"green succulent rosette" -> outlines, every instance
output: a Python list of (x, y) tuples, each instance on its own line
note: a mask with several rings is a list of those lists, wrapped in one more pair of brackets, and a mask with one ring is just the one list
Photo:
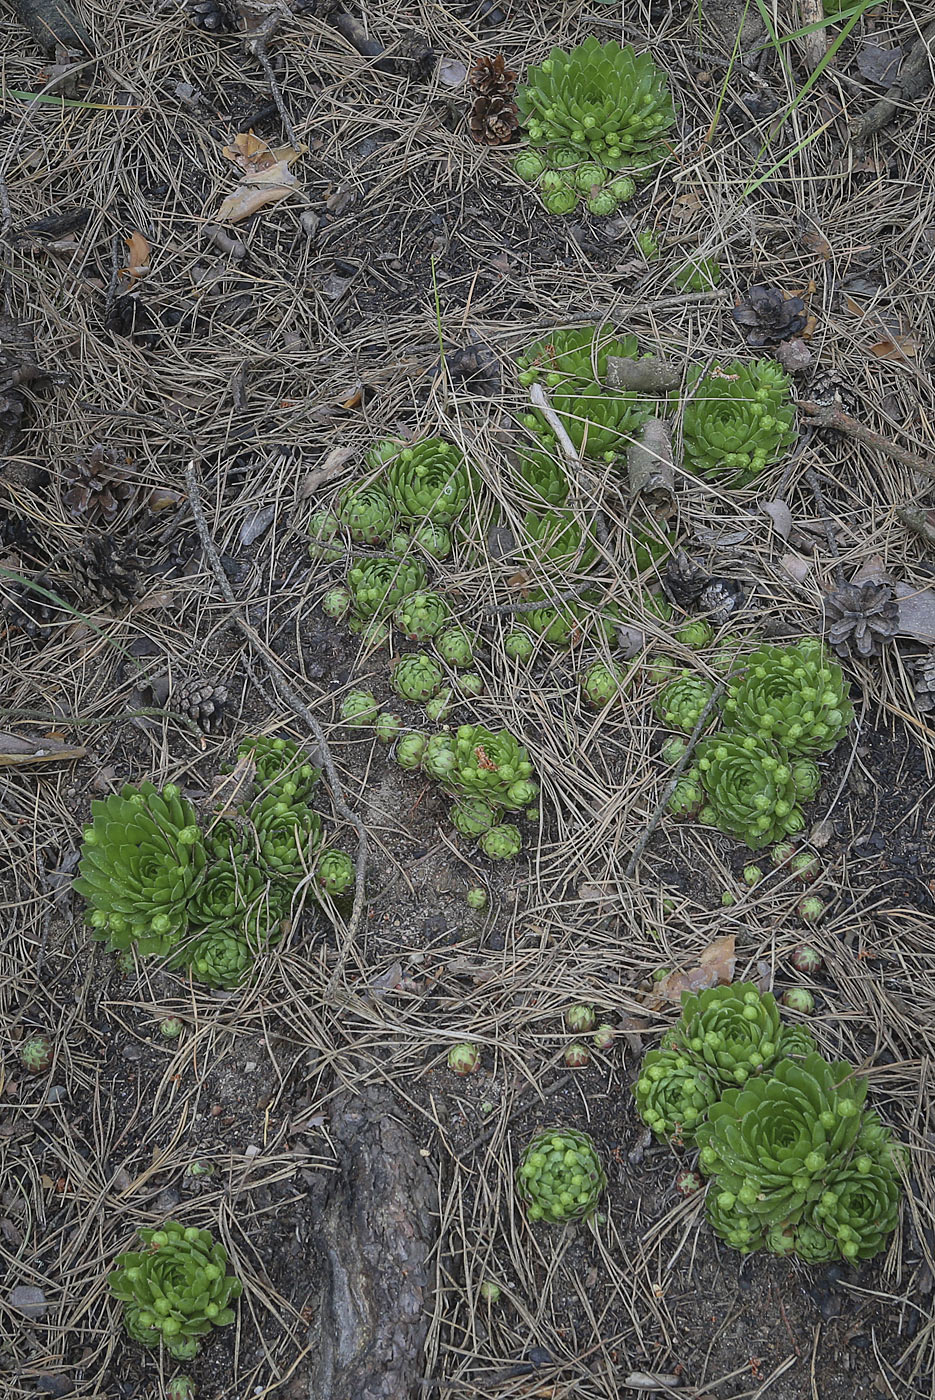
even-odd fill
[(354, 862), (346, 852), (336, 848), (327, 848), (321, 851), (315, 870), (315, 877), (320, 888), (333, 899), (340, 898), (355, 886), (356, 874)]
[(421, 703), (433, 697), (441, 687), (444, 677), (440, 668), (433, 658), (423, 653), (412, 653), (400, 657), (393, 666), (389, 679), (390, 687), (399, 698), (415, 703)]
[(833, 1238), (842, 1257), (849, 1262), (870, 1259), (882, 1251), (898, 1222), (901, 1194), (900, 1179), (890, 1162), (864, 1154), (855, 1156), (847, 1166), (827, 1176), (820, 1198), (811, 1205), (808, 1214), (809, 1223), (816, 1229), (821, 1229)]
[(522, 848), (522, 838), (519, 830), (513, 823), (501, 823), (482, 833), (478, 839), (478, 846), (482, 853), (492, 860), (512, 860), (518, 856)]
[(791, 756), (806, 755), (831, 750), (846, 733), (855, 713), (848, 694), (848, 684), (840, 667), (830, 662), (822, 645), (816, 640), (806, 639), (790, 646), (763, 646), (745, 658), (745, 670), (729, 684), (723, 707), (724, 721), (732, 728), (782, 745)]
[(525, 549), (530, 559), (539, 562), (543, 567), (554, 566), (564, 571), (573, 569), (582, 572), (587, 570), (597, 556), (596, 537), (591, 529), (584, 529), (574, 516), (552, 511), (540, 516), (530, 512), (525, 516), (524, 527), (526, 536)]
[(377, 485), (348, 487), (340, 496), (336, 513), (339, 520), (356, 543), (374, 545), (384, 542), (392, 534), (395, 518), (393, 504), (385, 493)]
[(189, 969), (194, 979), (212, 988), (234, 989), (246, 981), (254, 968), (257, 946), (248, 939), (243, 928), (217, 926), (210, 928), (186, 945), (174, 961), (174, 966), (183, 965)]
[(459, 833), (466, 837), (479, 837), (497, 823), (497, 812), (482, 798), (469, 798), (465, 797), (453, 804), (450, 815), (452, 824)]
[(364, 618), (389, 615), (407, 597), (424, 588), (426, 581), (425, 571), (420, 561), (389, 556), (355, 561), (348, 574), (347, 583), (353, 597), (356, 610)]
[(767, 1230), (757, 1217), (737, 1206), (736, 1200), (730, 1192), (723, 1193), (727, 1208), (721, 1206), (721, 1194), (715, 1181), (708, 1188), (705, 1200), (705, 1214), (708, 1222), (719, 1238), (741, 1253), (753, 1253), (766, 1244)]
[(249, 909), (264, 898), (268, 883), (266, 874), (257, 866), (246, 861), (223, 858), (210, 863), (204, 880), (192, 899), (189, 908), (189, 927), (196, 934), (212, 926), (243, 927)]
[(439, 733), (430, 737), (424, 747), (421, 763), (423, 772), (432, 779), (443, 784), (447, 784), (457, 765), (457, 756), (453, 739), (448, 733)]
[(237, 751), (238, 758), (251, 758), (256, 767), (256, 785), (262, 795), (273, 795), (283, 800), (303, 802), (308, 800), (318, 783), (321, 770), (310, 763), (304, 751), (292, 741), (283, 737), (249, 736), (241, 741)]
[(715, 1079), (687, 1055), (671, 1048), (648, 1052), (644, 1058), (639, 1077), (633, 1087), (640, 1116), (656, 1135), (689, 1146), (694, 1142), (696, 1129), (712, 1103), (717, 1100), (720, 1088)]
[(657, 717), (668, 726), (689, 733), (693, 731), (714, 692), (714, 686), (708, 680), (684, 670), (663, 688), (653, 702), (653, 710)]
[(304, 804), (291, 804), (271, 796), (257, 804), (252, 813), (257, 843), (257, 863), (272, 881), (297, 882), (309, 868), (314, 854), (321, 842), (322, 836), (321, 820), (318, 814)]
[(199, 1341), (215, 1327), (229, 1326), (235, 1319), (230, 1303), (241, 1295), (242, 1285), (236, 1277), (227, 1273), (228, 1255), (208, 1232), (168, 1220), (160, 1229), (140, 1229), (144, 1250), (119, 1254), (107, 1281), (113, 1295), (125, 1305), (125, 1318), (132, 1335), (150, 1345), (161, 1339), (170, 1353), (177, 1357), (189, 1357), (196, 1353)]
[(520, 475), (534, 497), (553, 508), (562, 506), (567, 499), (570, 488), (567, 475), (558, 457), (546, 449), (533, 448), (521, 450), (518, 466)]
[(596, 661), (580, 676), (580, 686), (582, 694), (587, 703), (596, 708), (600, 708), (619, 698), (624, 692), (632, 679), (632, 668), (615, 662), (607, 662)]
[(818, 1052), (818, 1047), (814, 1037), (803, 1025), (782, 1024), (779, 1045), (779, 1058), (801, 1058)]
[(454, 738), (456, 764), (445, 783), (450, 789), (465, 796), (482, 797), (492, 806), (514, 811), (526, 806), (537, 789), (532, 783), (533, 793), (529, 792), (534, 770), (526, 749), (507, 729), (495, 733), (480, 725), (466, 725), (459, 727)]
[(450, 609), (440, 594), (427, 590), (419, 590), (406, 597), (396, 610), (394, 620), (399, 629), (410, 639), (421, 642), (434, 637), (451, 619)]
[(750, 1076), (770, 1068), (778, 1058), (781, 1026), (777, 1004), (771, 993), (761, 993), (752, 982), (708, 988), (698, 993), (682, 992), (682, 1015), (672, 1031), (672, 1044), (683, 1054), (687, 1055), (724, 1085), (744, 1084)]
[(802, 1220), (794, 1227), (794, 1251), (802, 1261), (808, 1264), (819, 1264), (829, 1262), (839, 1257), (837, 1242), (823, 1231), (806, 1220)]
[(777, 362), (765, 358), (751, 365), (737, 361), (714, 369), (703, 378), (704, 366), (695, 366), (687, 374), (682, 428), (685, 465), (692, 471), (731, 486), (745, 485), (776, 460), (795, 437), (795, 409), (791, 394), (791, 379)]
[(435, 638), (435, 647), (439, 655), (446, 664), (457, 669), (465, 668), (473, 663), (476, 638), (463, 627), (457, 625), (448, 628)]
[(743, 840), (751, 849), (758, 849), (802, 829), (805, 820), (796, 804), (796, 791), (788, 756), (778, 746), (764, 744), (747, 733), (720, 732), (701, 742), (697, 750), (697, 765), (718, 829)]
[(573, 1130), (558, 1129), (541, 1132), (526, 1146), (516, 1172), (517, 1191), (526, 1206), (529, 1220), (559, 1223), (585, 1218), (593, 1213), (606, 1186), (606, 1178), (596, 1146), (588, 1135)]
[(621, 47), (614, 39), (602, 44), (592, 36), (569, 52), (554, 47), (541, 66), (528, 68), (525, 82), (515, 91), (521, 124), (531, 145), (547, 152), (553, 147), (568, 148), (614, 171), (645, 163), (657, 151), (662, 137), (675, 122), (675, 112), (665, 76), (648, 53), (637, 55), (631, 46)]
[(459, 516), (471, 499), (473, 481), (471, 471), (460, 450), (454, 445), (438, 438), (427, 438), (409, 445), (387, 440), (371, 451), (367, 464), (372, 466), (383, 465), (382, 484), (395, 509), (404, 521), (428, 521), (440, 526), (447, 526)]
[(679, 778), (667, 803), (667, 809), (675, 818), (688, 819), (697, 816), (704, 804), (704, 793), (700, 783), (697, 768), (692, 768)]
[(187, 930), (189, 902), (204, 878), (206, 859), (204, 839), (193, 807), (171, 783), (161, 793), (148, 781), (138, 788), (126, 784), (121, 792), (91, 804), (92, 823), (85, 828), (79, 876), (73, 887), (89, 904), (88, 920), (95, 938), (107, 942), (113, 950), (126, 950), (135, 944), (141, 954), (166, 955)]
[[(541, 382), (547, 391), (552, 409), (559, 417), (575, 448), (589, 459), (614, 461), (652, 412), (652, 405), (630, 391), (613, 391), (604, 386), (608, 356), (636, 358), (639, 352), (635, 336), (615, 337), (608, 326), (594, 326), (555, 332), (549, 340), (535, 342), (518, 358), (521, 384)], [(534, 409), (522, 419), (547, 458), (558, 459), (561, 452), (542, 410)]]
[(716, 1177), (720, 1209), (757, 1217), (766, 1227), (797, 1220), (803, 1210), (820, 1200), (826, 1182), (845, 1169), (860, 1131), (862, 1103), (866, 1094), (866, 1081), (857, 1079), (848, 1064), (829, 1064), (816, 1054), (799, 1060), (787, 1059), (776, 1062), (770, 1075), (749, 1078), (741, 1088), (727, 1089), (697, 1131), (700, 1170)]

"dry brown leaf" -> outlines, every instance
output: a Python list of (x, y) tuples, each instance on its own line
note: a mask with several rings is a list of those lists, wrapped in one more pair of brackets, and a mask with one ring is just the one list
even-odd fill
[(289, 146), (271, 149), (267, 142), (250, 133), (238, 133), (231, 146), (223, 148), (225, 156), (239, 166), (246, 178), (223, 200), (216, 217), (218, 221), (233, 223), (242, 221), (267, 205), (280, 202), (298, 188), (300, 183), (289, 167), (303, 153)]
[(121, 271), (124, 278), (131, 285), (144, 277), (150, 270), (151, 247), (148, 241), (141, 232), (135, 230), (126, 241), (128, 252), (128, 265)]
[(870, 353), (879, 359), (889, 361), (894, 360), (898, 361), (917, 356), (919, 349), (919, 343), (915, 332), (911, 330), (903, 334), (895, 333), (887, 335), (870, 347)]
[(801, 237), (801, 243), (807, 250), (816, 254), (825, 260), (832, 256), (832, 247), (827, 238), (819, 230), (806, 230)]
[(305, 476), (299, 485), (297, 494), (300, 500), (304, 500), (315, 494), (319, 488), (341, 472), (346, 463), (356, 455), (357, 449), (351, 446), (333, 447), (323, 462), (316, 468)]
[(655, 1008), (668, 1003), (679, 1003), (683, 991), (697, 992), (717, 985), (730, 984), (733, 978), (736, 962), (734, 935), (727, 935), (714, 940), (701, 952), (698, 966), (687, 970), (678, 969), (671, 972), (654, 986), (647, 1004)]

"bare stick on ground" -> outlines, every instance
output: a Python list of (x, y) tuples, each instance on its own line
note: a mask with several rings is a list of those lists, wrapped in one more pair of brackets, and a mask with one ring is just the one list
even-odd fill
[(797, 408), (808, 417), (810, 426), (834, 429), (910, 468), (922, 474), (935, 477), (935, 464), (928, 462), (876, 433), (837, 407), (820, 405), (809, 402), (800, 402)]
[(887, 125), (903, 107), (921, 98), (932, 87), (932, 47), (935, 42), (935, 23), (930, 23), (912, 47), (902, 65), (897, 82), (851, 127), (850, 136), (851, 142), (861, 142)]
[(214, 577), (232, 611), (232, 620), (254, 650), (262, 657), (274, 689), (281, 700), (302, 719), (315, 739), (337, 811), (354, 828), (358, 843), (353, 906), (347, 929), (347, 946), (352, 941), (363, 915), (368, 847), (368, 840), (363, 821), (349, 807), (323, 730), (309, 708), (289, 682), (281, 668), (278, 659), (243, 615), (224, 570), (209, 530), (201, 500), (200, 486), (194, 461), (188, 461), (184, 471), (190, 506), (200, 540)]

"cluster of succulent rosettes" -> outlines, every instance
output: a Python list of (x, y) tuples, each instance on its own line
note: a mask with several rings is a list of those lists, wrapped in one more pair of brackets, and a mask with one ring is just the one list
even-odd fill
[(435, 695), (441, 687), (444, 677), (443, 673), (437, 662), (425, 653), (415, 652), (400, 657), (393, 665), (389, 678), (390, 687), (397, 696), (413, 703), (423, 703)]
[(507, 729), (495, 733), (480, 725), (459, 726), (454, 739), (455, 764), (445, 783), (451, 790), (465, 796), (483, 797), (492, 807), (515, 811), (527, 807), (537, 794), (538, 786), (533, 777), (534, 770), (526, 749)]
[(145, 782), (138, 788), (128, 784), (118, 793), (91, 804), (92, 824), (85, 828), (79, 877), (73, 887), (88, 903), (88, 919), (94, 937), (107, 942), (113, 950), (127, 949), (134, 943), (141, 954), (165, 955), (186, 934), (190, 902), (205, 877), (206, 850), (194, 809), (174, 784), (167, 784), (160, 795), (152, 783)]
[(742, 840), (752, 849), (758, 849), (788, 834), (803, 830), (805, 819), (799, 806), (794, 774), (787, 755), (775, 745), (763, 744), (751, 735), (722, 732), (702, 741), (697, 749), (697, 769), (708, 800), (699, 815), (702, 821)]
[(235, 1275), (227, 1274), (228, 1254), (207, 1231), (168, 1220), (160, 1229), (145, 1228), (138, 1230), (144, 1249), (120, 1254), (107, 1280), (113, 1295), (124, 1304), (124, 1324), (130, 1336), (145, 1345), (158, 1346), (161, 1341), (174, 1359), (192, 1359), (200, 1350), (200, 1340), (214, 1328), (230, 1325), (235, 1319), (230, 1303), (242, 1294), (242, 1285)]
[(368, 454), (367, 466), (381, 471), (380, 484), (396, 515), (405, 522), (427, 522), (437, 526), (447, 526), (459, 516), (471, 499), (474, 482), (472, 471), (459, 448), (439, 438), (427, 438), (411, 444), (388, 439), (375, 445)]
[(657, 717), (669, 726), (690, 734), (695, 728), (715, 691), (711, 682), (687, 670), (684, 670), (665, 685), (653, 702), (653, 708)]
[(390, 556), (356, 560), (348, 572), (347, 583), (356, 613), (362, 618), (386, 617), (393, 613), (403, 600), (425, 588), (426, 580), (425, 569), (419, 561)]
[(744, 658), (744, 670), (730, 682), (723, 705), (724, 722), (731, 728), (779, 744), (791, 755), (806, 755), (831, 750), (845, 734), (855, 714), (848, 693), (848, 685), (840, 667), (830, 662), (820, 641), (805, 639), (786, 647), (765, 645)]
[(521, 123), (531, 148), (516, 159), (517, 173), (529, 183), (537, 183), (548, 211), (557, 214), (570, 213), (584, 196), (592, 213), (606, 215), (635, 195), (635, 177), (642, 177), (671, 152), (662, 139), (676, 118), (664, 75), (648, 54), (637, 55), (631, 46), (623, 47), (613, 40), (603, 44), (591, 36), (570, 52), (555, 48), (539, 68), (531, 67), (515, 95)]
[(527, 513), (524, 523), (525, 537), (520, 546), (529, 559), (538, 563), (544, 568), (551, 566), (567, 571), (585, 572), (593, 562), (597, 554), (596, 535), (592, 527), (584, 528), (572, 515), (551, 510), (541, 515)]
[(694, 1060), (674, 1049), (658, 1049), (645, 1055), (634, 1091), (640, 1116), (657, 1136), (688, 1146), (694, 1142), (695, 1129), (719, 1095), (720, 1087), (707, 1070), (700, 1069)]
[(518, 1194), (524, 1202), (529, 1220), (536, 1222), (560, 1223), (587, 1218), (593, 1213), (606, 1186), (606, 1178), (596, 1146), (588, 1134), (566, 1129), (554, 1129), (541, 1132), (528, 1143), (517, 1168), (516, 1179)]
[(690, 370), (685, 385), (686, 401), (682, 424), (685, 465), (695, 473), (716, 479), (728, 486), (743, 486), (774, 461), (793, 440), (795, 411), (791, 395), (791, 379), (777, 362), (765, 359), (749, 364), (738, 362), (715, 368), (702, 378), (705, 368), (699, 365)]
[[(608, 357), (637, 358), (638, 344), (634, 336), (616, 337), (608, 325), (598, 325), (554, 332), (550, 339), (534, 342), (518, 358), (521, 385), (540, 382), (548, 393), (552, 410), (558, 415), (575, 448), (588, 458), (612, 462), (625, 451), (629, 440), (652, 412), (652, 405), (631, 391), (611, 391), (604, 386)], [(548, 459), (558, 457), (557, 442), (542, 411), (535, 408), (522, 419), (537, 443), (536, 453)]]

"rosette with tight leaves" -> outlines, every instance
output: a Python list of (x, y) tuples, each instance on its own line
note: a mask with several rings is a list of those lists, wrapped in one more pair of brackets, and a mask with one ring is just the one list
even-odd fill
[(751, 1076), (770, 1068), (778, 1058), (780, 1038), (780, 1016), (775, 999), (771, 993), (760, 993), (752, 982), (707, 988), (699, 993), (682, 993), (682, 1015), (671, 1033), (672, 1045), (724, 1085), (743, 1084)]
[(516, 1181), (518, 1193), (526, 1205), (529, 1220), (558, 1223), (585, 1218), (592, 1214), (606, 1185), (606, 1178), (596, 1146), (588, 1135), (572, 1130), (555, 1129), (542, 1132), (530, 1141), (517, 1168)]
[(121, 791), (91, 805), (92, 824), (85, 828), (79, 876), (73, 888), (87, 900), (93, 936), (106, 942), (117, 951), (135, 944), (140, 954), (167, 954), (185, 933), (188, 925), (189, 903), (204, 878), (206, 852), (194, 809), (180, 794), (177, 786), (168, 783), (161, 793), (148, 781), (138, 788), (127, 784)]
[(676, 1049), (650, 1051), (644, 1058), (638, 1079), (633, 1086), (639, 1115), (657, 1136), (690, 1145), (694, 1142), (695, 1132), (711, 1104), (717, 1100), (720, 1090), (718, 1082), (691, 1058)]
[(719, 829), (742, 840), (752, 849), (758, 849), (786, 835), (801, 831), (805, 820), (796, 802), (797, 795), (791, 766), (785, 752), (776, 745), (762, 743), (751, 735), (721, 732), (699, 743), (697, 751), (697, 767), (712, 810), (707, 815)]
[(795, 411), (790, 392), (791, 379), (775, 361), (764, 359), (750, 365), (738, 361), (711, 371), (702, 379), (704, 366), (695, 366), (689, 371), (685, 385), (686, 403), (682, 425), (685, 466), (697, 474), (715, 478), (727, 485), (744, 485), (777, 459), (794, 438)]
[(567, 475), (558, 457), (547, 451), (535, 448), (529, 449), (523, 448), (519, 458), (519, 472), (526, 485), (534, 496), (553, 508), (565, 504), (570, 489)]
[[(526, 386), (539, 381), (547, 391), (552, 409), (557, 414), (576, 449), (590, 459), (614, 460), (652, 411), (652, 406), (630, 391), (614, 391), (604, 387), (608, 356), (636, 358), (639, 352), (635, 336), (616, 337), (610, 327), (601, 325), (554, 332), (550, 339), (535, 342), (518, 357), (521, 383)], [(560, 456), (556, 440), (541, 409), (534, 409), (523, 418), (547, 459)]]
[(392, 557), (356, 560), (349, 572), (347, 582), (357, 611), (363, 618), (390, 614), (403, 599), (424, 588), (427, 576), (423, 567), (417, 560)]
[(271, 796), (262, 800), (253, 810), (252, 815), (257, 841), (257, 863), (270, 879), (297, 882), (309, 867), (314, 853), (322, 839), (321, 820), (318, 814), (304, 804), (286, 803)]
[(440, 687), (444, 678), (440, 668), (433, 658), (423, 653), (412, 653), (400, 657), (393, 666), (389, 679), (390, 686), (396, 695), (403, 699), (416, 703), (426, 701), (436, 694)]
[(421, 642), (435, 636), (451, 619), (449, 607), (440, 594), (427, 590), (419, 590), (409, 595), (398, 607), (394, 615), (394, 622), (409, 639)]
[(459, 448), (439, 438), (427, 438), (410, 445), (386, 440), (371, 450), (368, 460), (370, 466), (383, 465), (382, 485), (401, 519), (408, 521), (426, 520), (443, 527), (457, 518), (471, 499), (472, 474)]
[(492, 860), (511, 860), (516, 858), (522, 849), (522, 838), (519, 830), (513, 823), (501, 823), (484, 832), (478, 839), (478, 846), (482, 853)]
[(694, 730), (714, 692), (714, 686), (705, 679), (685, 670), (666, 685), (653, 702), (653, 710), (657, 717), (671, 727), (690, 733)]
[(480, 725), (460, 726), (454, 738), (455, 766), (446, 780), (446, 786), (467, 796), (483, 797), (491, 806), (517, 810), (528, 805), (539, 789), (532, 780), (534, 770), (526, 749), (507, 729), (495, 733)]
[(783, 1024), (780, 1035), (779, 1058), (800, 1058), (813, 1053), (817, 1053), (818, 1048), (814, 1036), (803, 1026), (797, 1025)]
[[(555, 47), (541, 65), (527, 70), (526, 81), (515, 93), (521, 124), (533, 150), (525, 155), (540, 157), (541, 168), (524, 170), (519, 157), (516, 168), (524, 178), (538, 179), (547, 193), (551, 188), (569, 192), (571, 209), (583, 193), (592, 199), (602, 189), (614, 194), (610, 209), (597, 208), (594, 212), (612, 212), (613, 205), (633, 197), (631, 181), (612, 178), (622, 171), (641, 172), (670, 153), (662, 138), (676, 118), (665, 77), (648, 53), (640, 54), (611, 40), (603, 45), (591, 36), (568, 53)], [(545, 184), (543, 174), (559, 177)], [(567, 212), (558, 205), (554, 212)]]
[(347, 893), (355, 884), (356, 874), (354, 862), (346, 852), (336, 848), (326, 848), (320, 852), (315, 871), (315, 877), (320, 888), (332, 898), (339, 898)]
[(587, 703), (596, 708), (602, 707), (621, 697), (632, 677), (632, 669), (615, 662), (596, 661), (581, 674), (579, 682), (582, 694)]
[(247, 926), (255, 933), (266, 933), (269, 881), (267, 873), (245, 859), (220, 858), (209, 865), (203, 882), (191, 901), (189, 909), (190, 931), (197, 935), (214, 928), (233, 929), (242, 933)]
[(393, 505), (388, 497), (378, 486), (347, 487), (339, 499), (336, 513), (340, 523), (344, 525), (355, 542), (373, 545), (381, 543), (387, 539), (392, 532), (395, 517)]
[(174, 961), (174, 965), (183, 965), (188, 967), (194, 979), (212, 988), (234, 989), (246, 981), (254, 967), (256, 946), (249, 941), (241, 928), (232, 925), (212, 927), (189, 943)]
[(229, 1325), (235, 1320), (229, 1303), (241, 1295), (242, 1285), (234, 1275), (227, 1274), (228, 1254), (206, 1231), (168, 1220), (160, 1229), (143, 1228), (138, 1232), (145, 1248), (119, 1255), (107, 1280), (113, 1295), (124, 1304), (128, 1330), (135, 1338), (153, 1346), (162, 1340), (170, 1354), (181, 1359), (196, 1355), (200, 1340), (214, 1328)]
[[(812, 1229), (825, 1235), (848, 1262), (869, 1259), (882, 1251), (898, 1222), (901, 1191), (898, 1173), (888, 1154), (877, 1156), (857, 1153), (845, 1167), (826, 1175), (821, 1196), (806, 1209), (806, 1222)], [(813, 1252), (821, 1247), (814, 1237), (810, 1242)]]
[(725, 1193), (728, 1209), (721, 1206), (721, 1195), (714, 1182), (708, 1189), (705, 1204), (706, 1219), (720, 1239), (742, 1253), (752, 1253), (763, 1247), (766, 1242), (767, 1232), (765, 1225), (755, 1216), (739, 1207), (732, 1193)]
[(800, 1060), (784, 1059), (775, 1065), (771, 1074), (751, 1078), (740, 1088), (726, 1090), (697, 1131), (700, 1170), (715, 1177), (719, 1207), (727, 1216), (732, 1210), (757, 1217), (766, 1227), (797, 1220), (804, 1208), (819, 1201), (828, 1179), (845, 1169), (860, 1131), (861, 1111), (867, 1088), (865, 1080), (857, 1079), (851, 1066), (843, 1063), (830, 1064), (814, 1053)]
[(479, 837), (492, 828), (497, 823), (497, 812), (482, 798), (474, 798), (466, 797), (461, 799), (452, 806), (450, 815), (453, 826), (462, 835), (468, 837)]
[(829, 751), (843, 737), (853, 718), (853, 707), (848, 694), (848, 685), (840, 667), (828, 660), (825, 650), (817, 640), (805, 639), (789, 646), (763, 646), (744, 658), (745, 671), (730, 682), (723, 706), (724, 721), (733, 729), (782, 745), (789, 754), (798, 755)]
[(256, 766), (256, 785), (263, 795), (274, 795), (280, 799), (302, 802), (308, 800), (320, 777), (320, 769), (309, 763), (305, 754), (293, 741), (282, 737), (250, 736), (241, 741), (237, 751), (238, 758), (250, 758)]

